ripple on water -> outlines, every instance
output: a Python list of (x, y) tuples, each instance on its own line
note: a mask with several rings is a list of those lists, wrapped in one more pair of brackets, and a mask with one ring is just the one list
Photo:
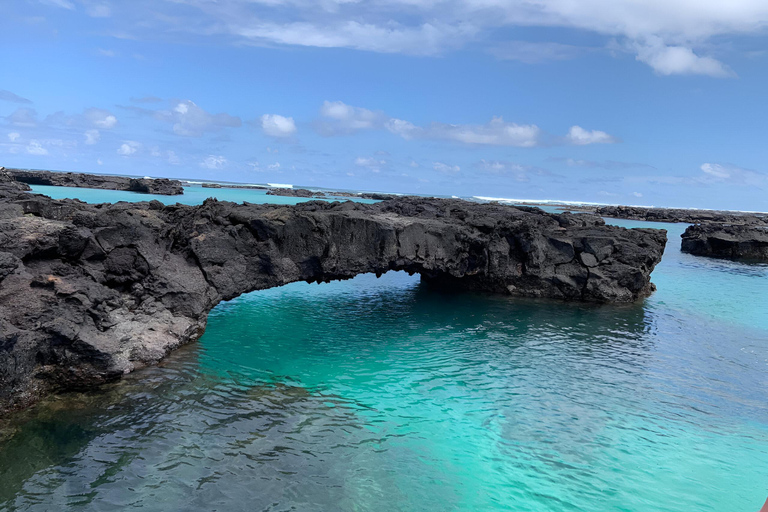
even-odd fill
[(324, 286), (297, 284), (240, 297), (213, 310), (202, 341), (173, 354), (162, 366), (147, 369), (97, 392), (56, 397), (15, 419), (16, 433), (0, 445), (0, 510), (110, 510), (132, 508), (147, 510), (473, 510), (708, 511), (758, 509), (768, 491), (768, 411), (764, 398), (768, 352), (766, 331), (704, 315), (680, 303), (671, 308), (662, 294), (637, 305), (599, 306), (433, 292), (406, 275), (392, 272), (377, 280), (371, 275)]

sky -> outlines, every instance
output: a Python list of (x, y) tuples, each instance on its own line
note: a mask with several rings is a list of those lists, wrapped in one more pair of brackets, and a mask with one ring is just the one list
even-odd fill
[(259, 183), (288, 183), (305, 186), (408, 193), (768, 211), (768, 1), (759, 0), (134, 0), (6, 0), (0, 6), (0, 166)]

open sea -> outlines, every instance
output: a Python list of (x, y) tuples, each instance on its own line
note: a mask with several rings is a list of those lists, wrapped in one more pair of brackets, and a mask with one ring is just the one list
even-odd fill
[[(13, 417), (0, 441), (0, 511), (415, 511), (757, 512), (768, 495), (768, 265), (748, 265), (681, 254), (679, 247), (684, 225), (611, 220), (625, 227), (660, 227), (670, 231), (666, 253), (651, 277), (659, 291), (633, 305), (586, 305), (467, 293), (443, 293), (424, 288), (417, 277), (395, 272), (320, 285), (300, 283), (245, 295), (214, 308), (202, 340), (178, 350), (158, 367), (144, 369), (96, 391), (53, 397)], [(189, 188), (183, 197), (155, 197), (165, 202), (198, 203), (212, 194), (224, 200), (292, 204), (302, 199), (264, 195), (265, 191)], [(95, 202), (147, 200), (147, 196), (126, 192), (35, 186), (37, 192)]]

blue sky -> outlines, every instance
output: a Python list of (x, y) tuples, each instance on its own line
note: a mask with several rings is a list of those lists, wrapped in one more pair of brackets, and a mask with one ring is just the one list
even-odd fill
[(136, 0), (129, 2), (90, 0), (14, 0), (0, 5), (0, 166), (210, 179), (448, 195), (573, 200), (626, 204), (768, 210), (768, 3), (763, 0), (464, 0), (215, 0)]

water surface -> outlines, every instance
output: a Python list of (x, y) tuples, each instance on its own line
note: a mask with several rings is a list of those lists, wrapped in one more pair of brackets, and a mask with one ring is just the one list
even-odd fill
[[(177, 352), (159, 367), (147, 369), (96, 392), (56, 397), (13, 419), (13, 433), (0, 444), (0, 510), (156, 510), (447, 511), (452, 510), (577, 511), (756, 511), (768, 495), (768, 406), (764, 397), (768, 381), (768, 267), (692, 257), (678, 252), (681, 225), (662, 224), (670, 233), (670, 246), (652, 278), (660, 290), (639, 304), (598, 306), (433, 291), (408, 274), (363, 275), (349, 281), (318, 285), (299, 283), (246, 295), (216, 307), (202, 340)], [(615, 221), (626, 226), (651, 226), (638, 221)]]

